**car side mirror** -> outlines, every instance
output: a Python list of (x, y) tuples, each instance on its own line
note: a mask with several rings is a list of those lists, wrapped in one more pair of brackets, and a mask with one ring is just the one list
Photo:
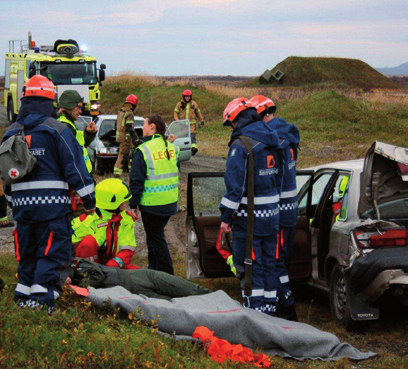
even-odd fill
[(99, 80), (101, 87), (102, 85), (102, 81), (106, 80), (105, 79), (105, 71), (103, 70), (99, 70)]

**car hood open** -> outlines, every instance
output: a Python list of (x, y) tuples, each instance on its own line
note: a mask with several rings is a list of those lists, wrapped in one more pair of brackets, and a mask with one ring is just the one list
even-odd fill
[(363, 171), (361, 180), (360, 197), (358, 209), (358, 213), (360, 217), (367, 211), (374, 209), (378, 209), (378, 205), (388, 202), (404, 198), (408, 198), (408, 149), (376, 141), (368, 151), (365, 158)]

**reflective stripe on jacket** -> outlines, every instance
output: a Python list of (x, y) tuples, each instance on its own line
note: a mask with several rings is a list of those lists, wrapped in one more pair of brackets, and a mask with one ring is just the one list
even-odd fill
[(174, 119), (177, 120), (189, 119), (190, 120), (190, 124), (194, 124), (196, 123), (196, 119), (200, 122), (204, 120), (198, 105), (195, 101), (192, 100), (191, 102), (187, 103), (186, 104), (184, 100), (180, 100), (182, 101), (179, 101), (174, 110)]
[(89, 157), (87, 149), (85, 147), (85, 143), (84, 132), (77, 129), (74, 123), (73, 123), (63, 115), (61, 115), (57, 120), (72, 127), (75, 131), (75, 136), (78, 142), (82, 149), (83, 153), (84, 160), (89, 174), (92, 170), (92, 164)]
[(140, 145), (137, 149), (142, 152), (146, 164), (147, 172), (147, 178), (144, 184), (144, 189), (140, 204), (147, 206), (165, 205), (178, 201), (178, 190), (179, 176), (177, 164), (179, 153), (179, 148), (171, 143), (167, 142), (167, 152), (165, 142), (161, 135), (155, 134), (152, 139)]
[(127, 210), (123, 211), (118, 215), (99, 208), (100, 216), (96, 213), (89, 215), (85, 218), (83, 216), (76, 218), (72, 221), (73, 234), (72, 241), (74, 244), (78, 243), (86, 236), (90, 235), (94, 237), (100, 248), (103, 248), (102, 253), (110, 259), (116, 256), (120, 251), (125, 250), (135, 251), (136, 245), (135, 232), (134, 234), (135, 219)]
[(132, 110), (128, 107), (124, 106), (126, 107), (122, 107), (118, 113), (117, 117), (116, 126), (116, 142), (120, 143), (129, 140), (130, 136), (126, 128), (126, 125), (129, 124), (133, 127), (134, 127), (134, 114)]

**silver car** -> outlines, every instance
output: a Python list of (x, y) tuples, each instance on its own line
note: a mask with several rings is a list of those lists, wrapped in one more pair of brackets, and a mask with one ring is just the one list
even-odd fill
[[(346, 327), (358, 320), (370, 320), (379, 318), (379, 308), (383, 303), (399, 302), (408, 307), (408, 149), (377, 142), (369, 150), (365, 159), (332, 163), (298, 171), (297, 178), (299, 201), (299, 212), (294, 246), (289, 267), (289, 275), (292, 284), (307, 284), (329, 293), (333, 320)], [(187, 275), (189, 279), (225, 277), (232, 276), (229, 267), (217, 252), (216, 245), (220, 222), (218, 205), (225, 191), (223, 173), (190, 173), (188, 180), (187, 205)]]
[[(116, 141), (116, 123), (117, 115), (99, 115), (95, 121), (98, 131), (94, 140), (88, 148), (88, 153), (93, 165), (94, 169), (97, 174), (102, 174), (105, 172), (112, 172), (113, 168), (118, 156), (119, 145)], [(180, 161), (189, 160), (191, 156), (191, 148), (190, 129), (188, 121), (177, 121), (172, 123), (168, 129), (167, 134), (175, 134), (176, 140), (173, 142), (180, 147), (181, 154), (180, 157)], [(135, 122), (134, 129), (139, 138), (143, 138), (143, 130), (144, 118), (139, 116), (135, 116)]]

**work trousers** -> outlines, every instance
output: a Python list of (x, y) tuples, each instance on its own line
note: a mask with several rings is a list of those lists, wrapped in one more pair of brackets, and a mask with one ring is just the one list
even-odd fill
[(233, 258), (237, 271), (237, 276), (241, 281), (241, 285), (244, 302), (244, 306), (255, 310), (263, 312), (269, 315), (273, 315), (276, 311), (277, 305), (277, 286), (278, 282), (276, 274), (275, 259), (275, 254), (277, 239), (276, 233), (266, 236), (253, 236), (252, 269), (252, 294), (249, 296), (244, 296), (245, 273), (246, 243), (246, 231), (238, 226), (234, 226), (232, 236)]
[(164, 229), (170, 218), (170, 216), (161, 216), (142, 211), (141, 210), (141, 215), (146, 235), (146, 240), (148, 248), (148, 268), (151, 269), (165, 272), (169, 274), (174, 274), (173, 262), (172, 261), (169, 249), (165, 236)]
[(118, 174), (118, 175), (122, 174), (124, 169), (127, 171), (129, 170), (129, 161), (131, 157), (133, 146), (132, 142), (128, 140), (127, 141), (121, 142), (119, 147), (117, 160), (114, 166), (114, 174)]
[(278, 236), (278, 241), (276, 249), (276, 271), (278, 279), (278, 287), (277, 291), (278, 301), (278, 309), (280, 309), (293, 305), (295, 301), (290, 288), (289, 278), (288, 271), (287, 267), (289, 263), (289, 256), (292, 249), (293, 248), (295, 232), (295, 227), (281, 227)]
[(54, 307), (54, 299), (58, 297), (62, 292), (62, 286), (70, 272), (72, 236), (72, 232), (70, 216), (67, 216), (46, 222), (40, 222), (33, 224), (27, 224), (18, 222), (16, 230), (13, 232), (15, 241), (16, 253), (17, 260), (19, 261), (18, 272), (18, 283), (16, 287), (14, 296), (16, 301), (22, 301), (33, 300), (42, 305), (46, 305), (50, 307)]

